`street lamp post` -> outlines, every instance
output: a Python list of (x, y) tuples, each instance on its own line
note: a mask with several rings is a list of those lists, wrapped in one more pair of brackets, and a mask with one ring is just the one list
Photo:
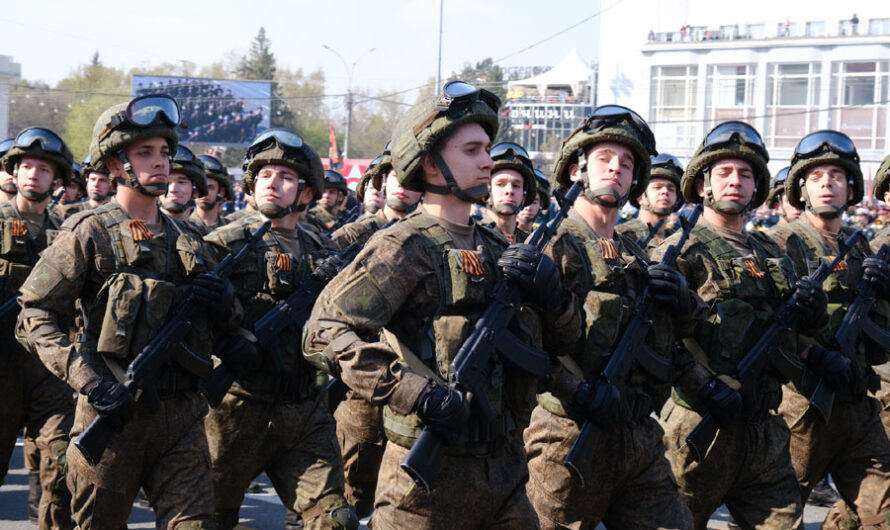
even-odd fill
[(354, 104), (351, 88), (353, 72), (358, 62), (363, 58), (377, 49), (373, 47), (367, 51), (349, 64), (342, 55), (332, 48), (325, 44), (322, 44), (323, 47), (334, 54), (340, 59), (347, 71), (347, 91), (345, 100), (347, 111), (347, 121), (345, 138), (344, 143), (344, 158), (348, 158), (350, 140), (350, 136), (353, 104)]

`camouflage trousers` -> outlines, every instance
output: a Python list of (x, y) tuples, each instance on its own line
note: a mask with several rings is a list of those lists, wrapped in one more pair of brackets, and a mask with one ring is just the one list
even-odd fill
[(350, 391), (339, 405), (334, 414), (337, 436), (343, 458), (346, 483), (346, 496), (348, 501), (354, 505), (360, 518), (370, 515), (373, 505), (377, 479), (386, 442), (385, 434), (383, 429), (382, 408), (374, 406)]
[(302, 514), (307, 529), (336, 528), (322, 505), (332, 496), (345, 506), (342, 456), (337, 444), (334, 421), (328, 410), (323, 393), (295, 402), (265, 401), (229, 392), (218, 407), (211, 410), (206, 419), (206, 429), (213, 466), (214, 499), (217, 523), (220, 528), (233, 528), (238, 522), (238, 512), (249, 482), (265, 471), (283, 504)]
[(706, 529), (710, 516), (725, 503), (736, 522), (741, 528), (776, 529), (788, 530), (802, 523), (802, 505), (798, 486), (789, 451), (789, 431), (781, 417), (769, 414), (759, 422), (739, 422), (731, 427), (719, 430), (714, 442), (701, 463), (695, 462), (685, 440), (702, 418), (699, 414), (668, 400), (661, 414), (667, 457), (678, 481), (681, 493), (689, 506), (694, 517), (694, 529)]
[(526, 494), (525, 485), (528, 478), (525, 455), (517, 434), (513, 439), (502, 439), (494, 444), (491, 454), (485, 457), (452, 455), (443, 453), (439, 458), (436, 482), (429, 494), (424, 494), (398, 465), (409, 450), (392, 442), (387, 443), (382, 460), (375, 503), (375, 510), (368, 526), (374, 530), (427, 530), (447, 528), (474, 529), (539, 529), (537, 518)]
[(16, 344), (7, 344), (0, 356), (0, 386), (3, 390), (3, 397), (0, 401), (0, 484), (5, 479), (10, 461), (19, 433), (24, 425), (28, 437), (35, 442), (41, 492), (38, 513), (38, 521), (41, 529), (56, 528), (72, 528), (70, 503), (71, 499), (65, 480), (67, 465), (65, 456), (74, 415), (73, 392), (67, 385), (52, 375), (38, 360)]
[[(212, 528), (213, 501), (209, 454), (203, 424), (207, 406), (206, 400), (195, 392), (187, 390), (161, 401), (161, 409), (155, 412), (142, 402), (137, 403), (133, 417), (121, 431), (113, 436), (100, 461), (93, 467), (88, 464), (79, 450), (72, 443), (68, 450), (68, 485), (73, 494), (72, 509), (74, 518), (80, 528), (124, 529), (137, 492), (142, 488), (154, 512), (157, 529), (189, 529)], [(96, 418), (96, 412), (87, 402), (86, 396), (81, 395), (78, 399), (72, 439), (76, 438)]]
[(823, 423), (816, 414), (809, 410), (808, 398), (788, 388), (783, 388), (783, 399), (779, 412), (791, 429), (790, 452), (800, 487), (801, 499), (807, 499), (813, 487), (821, 478), (830, 473), (839, 492), (844, 500), (863, 521), (890, 518), (890, 441), (880, 417), (882, 406), (878, 400), (868, 397), (858, 402), (852, 402), (839, 398), (835, 400), (832, 414), (828, 424)]
[(528, 455), (530, 476), (527, 491), (544, 529), (568, 529), (577, 530), (595, 528), (601, 521), (609, 528), (661, 529), (686, 529), (692, 526), (692, 516), (679, 494), (677, 485), (664, 454), (663, 431), (655, 420), (648, 416), (631, 423), (614, 425), (598, 431), (597, 441), (591, 448), (590, 458), (578, 463), (585, 475), (585, 486), (581, 487), (569, 473), (563, 462), (579, 433), (578, 424), (573, 420), (553, 414), (538, 406), (532, 414), (530, 426), (525, 433), (526, 451)]

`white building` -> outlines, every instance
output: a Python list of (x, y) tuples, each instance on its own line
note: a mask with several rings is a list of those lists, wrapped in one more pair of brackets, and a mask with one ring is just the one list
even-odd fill
[(873, 174), (881, 160), (889, 151), (890, 124), (888, 94), (890, 55), (890, 14), (884, 2), (823, 3), (794, 1), (778, 3), (760, 0), (732, 3), (686, 0), (670, 2), (638, 0), (621, 2), (602, 14), (597, 104), (616, 103), (631, 107), (647, 119), (656, 134), (658, 149), (688, 159), (707, 131), (723, 120), (742, 119), (759, 129), (770, 151), (772, 170), (787, 165), (797, 141), (806, 133), (830, 127), (845, 132), (855, 141), (867, 176)]
[(0, 55), (0, 141), (8, 137), (9, 103), (9, 82), (21, 79), (21, 65), (13, 61), (12, 56)]

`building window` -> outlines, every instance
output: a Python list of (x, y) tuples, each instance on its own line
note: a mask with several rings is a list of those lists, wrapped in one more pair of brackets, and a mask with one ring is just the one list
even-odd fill
[(885, 35), (890, 34), (890, 18), (882, 18), (880, 19), (870, 19), (868, 31), (870, 35)]
[(859, 149), (884, 149), (886, 141), (886, 130), (888, 86), (888, 61), (869, 61), (867, 62), (836, 62), (832, 64), (830, 126), (842, 131), (851, 137)]
[(698, 66), (692, 65), (686, 66), (657, 66), (652, 68), (651, 118), (658, 145), (669, 148), (681, 147), (685, 148), (699, 141), (701, 123), (696, 124)]
[(748, 121), (753, 119), (755, 112), (753, 101), (753, 95), (755, 76), (755, 65), (708, 65), (708, 71), (706, 97), (706, 130), (713, 128), (716, 124), (729, 120), (737, 120)]
[(813, 126), (818, 123), (819, 90), (821, 65), (817, 63), (797, 64), (774, 64), (768, 65), (767, 121), (766, 138), (769, 147), (794, 147), (801, 137), (813, 130)]
[(826, 35), (826, 23), (823, 21), (813, 21), (806, 23), (806, 35), (809, 37), (821, 37)]

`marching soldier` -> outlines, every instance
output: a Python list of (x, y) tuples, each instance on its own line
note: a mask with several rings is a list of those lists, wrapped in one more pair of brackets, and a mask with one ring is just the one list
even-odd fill
[(616, 226), (616, 232), (622, 234), (630, 231), (639, 242), (650, 242), (654, 245), (658, 244), (674, 232), (668, 227), (670, 216), (681, 208), (684, 202), (680, 189), (680, 183), (683, 173), (683, 167), (679, 160), (671, 154), (662, 153), (651, 158), (651, 173), (649, 183), (640, 195), (630, 199), (630, 203), (639, 210), (637, 218)]
[[(10, 200), (16, 195), (17, 191), (15, 183), (15, 177), (4, 170), (0, 167), (0, 204)], [(0, 142), (0, 160), (14, 143), (14, 138), (9, 138)]]
[(222, 215), (222, 208), (227, 200), (232, 200), (234, 196), (231, 178), (225, 166), (215, 157), (208, 155), (200, 155), (196, 158), (202, 164), (206, 177), (207, 195), (197, 197), (195, 202), (197, 207), (189, 219), (204, 235), (227, 223)]
[(187, 147), (179, 145), (173, 157), (170, 169), (169, 183), (166, 193), (159, 199), (160, 207), (165, 214), (183, 222), (189, 223), (191, 212), (195, 204), (195, 197), (205, 197), (208, 192), (207, 183), (203, 165)]
[(494, 163), (489, 189), (489, 197), (487, 203), (488, 210), (492, 219), (489, 228), (494, 228), (511, 243), (525, 241), (529, 234), (517, 228), (517, 216), (520, 210), (534, 202), (537, 191), (536, 183), (537, 181), (533, 166), (527, 151), (519, 145), (511, 142), (503, 142), (492, 147), (490, 155)]
[(776, 211), (779, 215), (777, 224), (781, 225), (790, 223), (800, 217), (802, 212), (790, 203), (787, 195), (785, 192), (785, 182), (788, 175), (789, 167), (784, 167), (778, 171), (771, 181), (769, 194), (766, 203), (769, 208)]
[(348, 192), (346, 180), (341, 174), (333, 170), (324, 170), (324, 191), (317, 200), (317, 204), (309, 210), (307, 218), (311, 223), (315, 225), (324, 233), (328, 233), (338, 224), (339, 216), (344, 200)]
[(53, 209), (53, 213), (63, 220), (80, 211), (85, 208), (85, 204), (83, 200), (86, 194), (86, 184), (83, 167), (79, 164), (73, 161), (72, 166), (72, 176), (69, 184), (62, 186), (64, 190), (57, 205)]
[(537, 227), (536, 222), (539, 216), (545, 215), (549, 211), (551, 198), (551, 186), (549, 181), (545, 175), (539, 170), (535, 169), (536, 181), (536, 192), (533, 202), (521, 209), (517, 215), (517, 229), (529, 234)]

